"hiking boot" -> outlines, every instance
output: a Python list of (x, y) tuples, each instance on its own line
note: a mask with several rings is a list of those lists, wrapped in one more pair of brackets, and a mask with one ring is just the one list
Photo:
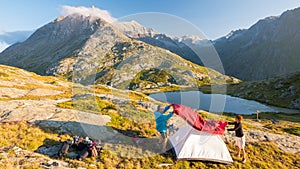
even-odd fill
[(243, 164), (246, 163), (246, 158), (243, 158), (242, 161)]

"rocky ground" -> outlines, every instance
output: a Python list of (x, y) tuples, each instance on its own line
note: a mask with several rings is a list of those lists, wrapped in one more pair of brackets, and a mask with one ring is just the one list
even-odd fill
[[(245, 131), (246, 142), (248, 143), (255, 142), (272, 142), (276, 144), (280, 149), (286, 152), (288, 152), (300, 155), (300, 137), (292, 135), (284, 134), (286, 135), (275, 134), (258, 130), (257, 130), (251, 129), (253, 130)], [(233, 142), (235, 137), (234, 138), (234, 133), (226, 133), (223, 138), (225, 142)]]
[[(58, 160), (54, 160), (43, 154), (25, 150), (19, 147), (15, 146), (14, 147), (2, 148), (0, 150), (1, 161), (0, 162), (5, 166), (1, 166), (7, 168), (5, 169), (20, 168), (32, 167), (54, 169), (58, 168), (63, 169), (69, 169), (69, 163), (62, 161)], [(32, 165), (33, 163), (38, 165), (34, 166)]]
[[(0, 146), (0, 167), (4, 166), (7, 168), (25, 168), (29, 166), (33, 168), (70, 168), (75, 167), (96, 168), (95, 164), (103, 166), (107, 165), (116, 167), (125, 164), (131, 168), (132, 163), (141, 163), (141, 165), (159, 166), (159, 163), (175, 163), (170, 157), (158, 156), (161, 148), (156, 144), (158, 135), (155, 131), (155, 126), (152, 113), (155, 109), (158, 102), (140, 93), (113, 89), (102, 86), (96, 86), (93, 90), (89, 87), (85, 88), (74, 88), (71, 83), (52, 77), (44, 77), (18, 69), (15, 69), (1, 66), (0, 73), (0, 119), (1, 125), (5, 124), (12, 127), (12, 129), (5, 129), (8, 127), (3, 126), (4, 134), (10, 132), (16, 134), (21, 131), (16, 130), (14, 125), (24, 122), (34, 126), (34, 128), (22, 128), (24, 136), (32, 134), (33, 129), (42, 132), (46, 132), (40, 141), (35, 135), (24, 139), (30, 142), (33, 136), (40, 143), (32, 147), (27, 143), (21, 144), (17, 142), (19, 137), (25, 137), (20, 134), (16, 136), (17, 141), (12, 143), (8, 143), (3, 140), (5, 146)], [(245, 119), (245, 131), (247, 143), (249, 147), (249, 152), (258, 151), (253, 145), (258, 144), (265, 143), (274, 145), (279, 147), (279, 153), (295, 154), (291, 156), (300, 155), (300, 137), (287, 132), (275, 132), (266, 126), (265, 121), (259, 122), (249, 119)], [(72, 160), (76, 154), (72, 151), (66, 159), (58, 160), (54, 158), (61, 145), (62, 141), (67, 140), (61, 135), (68, 135), (68, 137), (75, 135), (88, 136), (92, 138), (102, 140), (106, 151), (99, 159), (94, 159), (78, 164)], [(229, 147), (230, 151), (232, 152), (234, 133), (230, 133), (226, 132), (222, 137)], [(227, 116), (216, 116), (207, 112), (201, 111), (200, 114), (204, 113), (207, 118), (220, 118), (232, 121), (234, 118)], [(178, 117), (174, 116), (170, 123), (184, 124)], [(285, 125), (297, 126), (298, 122), (286, 121)], [(139, 157), (142, 161), (135, 161), (127, 162), (132, 157)], [(153, 157), (160, 159), (153, 164)], [(51, 145), (46, 140), (46, 136), (50, 138)], [(136, 138), (144, 140), (137, 144)], [(202, 163), (197, 163), (197, 165), (205, 166), (208, 164)], [(176, 165), (185, 165), (185, 163), (176, 162)], [(8, 139), (14, 137), (5, 135)], [(236, 167), (240, 164), (236, 163), (233, 165)], [(77, 102), (81, 107), (76, 107)], [(73, 94), (69, 88), (73, 89)], [(48, 134), (46, 133), (52, 133), (54, 136)], [(96, 162), (100, 160), (100, 165)], [(118, 164), (113, 163), (118, 160)], [(216, 165), (217, 168), (221, 166)]]

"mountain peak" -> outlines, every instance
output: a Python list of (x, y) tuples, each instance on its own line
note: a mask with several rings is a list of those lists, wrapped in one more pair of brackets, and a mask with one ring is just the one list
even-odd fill
[(109, 23), (106, 20), (98, 16), (90, 15), (83, 15), (79, 13), (73, 13), (75, 14), (71, 14), (66, 16), (60, 16), (53, 21), (54, 22), (60, 22), (66, 20), (68, 20), (73, 22), (84, 21), (91, 23), (91, 24), (96, 21), (106, 22)]
[(65, 16), (60, 16), (54, 20), (53, 21), (53, 22), (57, 22), (61, 21), (67, 17)]
[[(110, 42), (104, 42), (109, 40), (104, 37), (118, 37), (121, 39), (127, 38), (126, 37), (104, 20), (96, 16), (85, 16), (77, 13), (66, 16), (62, 16), (38, 29), (28, 39), (22, 43), (17, 44), (10, 46), (0, 54), (6, 57), (0, 57), (1, 63), (21, 67), (40, 74), (46, 74), (45, 70), (49, 69), (59, 62), (61, 59), (72, 56), (76, 56), (80, 52), (85, 51), (87, 54), (91, 49), (84, 49), (93, 44), (97, 45), (99, 43), (108, 43)], [(101, 38), (93, 40), (94, 34)]]

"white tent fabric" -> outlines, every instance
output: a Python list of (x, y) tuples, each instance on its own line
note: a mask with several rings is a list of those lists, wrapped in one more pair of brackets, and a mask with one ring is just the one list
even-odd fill
[(224, 142), (219, 135), (217, 135), (201, 132), (195, 129), (188, 125), (180, 128), (170, 139), (170, 141), (172, 144), (178, 160), (182, 159), (189, 160), (195, 160), (210, 161), (224, 163), (233, 163), (231, 156)]

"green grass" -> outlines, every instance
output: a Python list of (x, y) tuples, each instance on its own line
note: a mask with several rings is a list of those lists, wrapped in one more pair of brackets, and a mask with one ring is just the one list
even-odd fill
[(129, 85), (129, 89), (133, 90), (136, 89), (136, 85), (139, 85), (139, 88), (142, 89), (147, 87), (147, 85), (153, 85), (161, 87), (162, 86), (157, 83), (168, 84), (176, 84), (176, 80), (169, 74), (166, 71), (157, 69), (151, 69), (147, 70), (143, 70), (137, 74), (135, 78), (131, 81)]
[[(296, 100), (296, 99), (300, 98), (300, 87), (299, 89), (300, 84), (299, 73), (288, 75), (284, 77), (280, 77), (271, 79), (256, 81), (247, 82), (243, 82), (236, 84), (229, 84), (225, 86), (219, 85), (215, 85), (214, 91), (212, 91), (211, 85), (201, 85), (198, 89), (205, 93), (215, 93), (226, 94), (239, 97), (250, 100), (254, 100), (271, 105), (280, 107), (291, 108), (292, 106), (292, 101)], [(289, 93), (289, 89), (292, 85), (294, 88), (294, 94)], [(287, 93), (284, 97), (283, 93)], [(279, 86), (280, 83), (282, 87), (278, 87)], [(228, 90), (223, 91), (224, 88)]]
[[(162, 163), (170, 163), (174, 165), (164, 168), (260, 168), (300, 168), (300, 162), (299, 164), (300, 155), (284, 152), (278, 148), (278, 146), (271, 142), (256, 142), (247, 144), (246, 149), (248, 156), (248, 162), (244, 165), (238, 161), (242, 159), (233, 156), (234, 161), (234, 165), (226, 165), (207, 162), (196, 161), (176, 161), (172, 154), (164, 155), (153, 155), (148, 157), (138, 158), (134, 158), (122, 157), (110, 150), (111, 145), (108, 143), (104, 145), (105, 149), (100, 157), (98, 162), (93, 158), (88, 158), (82, 162), (66, 158), (64, 160), (71, 163), (70, 167), (103, 168), (159, 168), (158, 165)], [(57, 106), (62, 108), (82, 110), (90, 113), (110, 115), (111, 121), (108, 125), (130, 137), (133, 136), (145, 137), (151, 139), (158, 136), (158, 134), (155, 129), (155, 124), (153, 114), (136, 103), (140, 100), (149, 101), (145, 94), (132, 91), (128, 91), (113, 89), (104, 86), (98, 85), (93, 88), (77, 87), (72, 88), (75, 90), (82, 90), (82, 94), (89, 93), (103, 94), (112, 95), (124, 98), (128, 98), (128, 101), (118, 104), (108, 100), (97, 97), (88, 97), (60, 103)], [(43, 128), (24, 122), (13, 122), (9, 123), (0, 123), (0, 147), (10, 147), (16, 145), (24, 149), (32, 151), (36, 150), (39, 146), (44, 145), (50, 146), (57, 143), (60, 139), (63, 141), (71, 137), (68, 135), (59, 135), (50, 128)], [(299, 119), (298, 115), (289, 115), (282, 113), (273, 114), (267, 113), (260, 113), (260, 124), (269, 130), (275, 133), (285, 132), (299, 136)], [(127, 156), (133, 156), (137, 153), (151, 154), (151, 152), (145, 150), (141, 147), (124, 147), (122, 144), (115, 147), (117, 152), (121, 152)], [(47, 77), (41, 77), (33, 74), (34, 78), (49, 84), (57, 85), (57, 78)], [(251, 125), (251, 121), (257, 117), (254, 115), (245, 116), (244, 128), (248, 130), (256, 127)], [(58, 98), (70, 98), (72, 95), (72, 91), (59, 86), (61, 90), (66, 91), (64, 95), (59, 96)], [(198, 113), (208, 119), (213, 119), (220, 118), (208, 113), (199, 111)], [(225, 113), (221, 118), (232, 122), (235, 116)], [(227, 146), (232, 155), (236, 153), (233, 143), (228, 143)], [(40, 99), (41, 97), (26, 96), (22, 99)], [(281, 121), (274, 124), (269, 119), (278, 119)], [(39, 164), (33, 163), (33, 167), (39, 168)], [(12, 164), (8, 163), (4, 163), (6, 168)], [(36, 87), (33, 83), (32, 86), (25, 86), (31, 88)], [(15, 156), (14, 152), (10, 152), (10, 156)], [(0, 167), (4, 166), (1, 160)], [(14, 73), (13, 69), (9, 75)], [(152, 141), (156, 142), (155, 138)], [(162, 90), (169, 90), (167, 88)]]
[(9, 75), (7, 73), (1, 72), (0, 73), (0, 77), (9, 77)]
[[(104, 94), (116, 96), (116, 97), (127, 98), (134, 101), (138, 101), (140, 100), (145, 101), (149, 101), (149, 98), (144, 94), (139, 92), (128, 90), (121, 90), (113, 88), (109, 88), (105, 86), (101, 85), (97, 85), (93, 87), (95, 88), (89, 90), (90, 93), (96, 92), (94, 93), (99, 94)], [(153, 102), (155, 102), (154, 100)]]
[(288, 133), (293, 134), (297, 136), (300, 136), (300, 127), (292, 127), (288, 128), (285, 128), (282, 130)]
[[(259, 113), (259, 119), (269, 119), (267, 120), (275, 119), (287, 121), (294, 122), (300, 122), (300, 114), (296, 113), (298, 114), (290, 114), (284, 113), (278, 112), (280, 113), (272, 112), (261, 112), (263, 113)], [(244, 115), (245, 118), (250, 119), (256, 119), (256, 114), (253, 114), (249, 115)]]
[[(30, 124), (21, 121), (21, 122), (0, 123), (0, 131), (1, 135), (0, 140), (0, 147), (8, 147), (16, 145), (17, 146), (27, 150), (32, 150), (32, 151), (36, 150), (39, 146), (44, 145), (44, 141), (47, 139), (59, 141), (58, 138), (59, 140), (58, 134), (50, 132), (50, 130), (49, 129), (49, 133), (43, 130), (32, 124)], [(59, 136), (63, 139), (68, 138), (70, 137), (67, 135), (61, 135)]]
[[(277, 134), (282, 134), (283, 132), (299, 136), (300, 132), (300, 114), (290, 114), (282, 113), (268, 112), (264, 112), (259, 114), (259, 120), (261, 120), (257, 123), (270, 130), (267, 132), (271, 132)], [(243, 127), (247, 127), (244, 129), (250, 129), (254, 128), (259, 130), (263, 130), (252, 125), (250, 124), (254, 121), (256, 121), (256, 114), (251, 114), (253, 115), (243, 115), (244, 119), (248, 122), (246, 124), (245, 122)], [(227, 117), (231, 117), (231, 120), (234, 120), (235, 114), (229, 113), (224, 113)], [(277, 120), (277, 122), (273, 122)]]
[[(228, 93), (231, 95), (235, 95), (239, 94), (240, 97), (247, 99), (255, 100), (261, 102), (276, 106), (290, 108), (292, 107), (292, 101), (296, 100), (296, 99), (300, 98), (300, 87), (299, 89), (300, 84), (299, 73), (295, 73), (293, 74), (287, 75), (283, 77), (279, 77), (265, 80), (248, 82), (243, 82), (239, 84), (231, 85), (228, 86)], [(289, 89), (292, 85), (294, 88), (293, 94), (290, 93)], [(283, 93), (287, 93), (284, 96)]]
[(154, 118), (152, 113), (141, 107), (136, 102), (131, 100), (126, 103), (119, 104), (115, 104), (110, 101), (104, 100), (98, 97), (89, 97), (87, 98), (81, 99), (64, 102), (58, 103), (57, 106), (62, 108), (75, 109), (91, 113), (107, 115), (111, 116), (111, 122), (108, 123), (108, 125), (115, 128), (119, 130), (124, 134), (130, 136), (134, 135), (143, 137), (150, 136), (154, 136), (157, 134), (154, 125), (153, 117)]
[[(300, 163), (299, 161), (300, 155), (288, 153), (281, 150), (273, 142), (260, 142), (248, 143), (246, 144), (247, 160), (248, 160), (246, 164), (241, 164), (240, 159), (234, 156), (235, 150), (234, 144), (230, 142), (227, 146), (234, 160), (234, 165), (227, 165), (215, 163), (198, 161), (176, 161), (172, 154), (170, 153), (166, 155), (156, 155), (146, 151), (143, 153), (150, 153), (151, 157), (133, 158), (123, 157), (113, 152), (121, 152), (126, 153), (126, 156), (133, 156), (137, 152), (143, 152), (142, 147), (139, 148), (133, 147), (116, 146), (114, 151), (110, 151), (110, 144), (105, 144), (105, 149), (101, 155), (99, 161), (96, 162), (95, 158), (88, 158), (82, 162), (74, 160), (68, 158), (64, 158), (65, 161), (70, 162), (71, 167), (102, 168), (161, 168), (157, 166), (162, 163), (169, 163), (174, 165), (165, 168), (179, 169), (182, 168), (239, 168), (284, 168), (291, 169), (300, 167)], [(24, 122), (12, 123), (2, 123), (0, 126), (0, 146), (7, 147), (16, 145), (24, 149), (33, 151), (42, 145), (47, 145), (49, 146), (57, 143), (60, 139), (63, 141), (71, 137), (67, 135), (60, 135), (56, 134), (50, 129), (41, 129), (37, 126)], [(110, 125), (125, 130), (129, 128), (133, 130), (141, 125), (135, 126), (134, 122), (128, 122), (127, 118), (120, 117), (117, 111), (113, 110), (106, 112), (111, 115), (114, 119)], [(144, 126), (137, 129), (141, 131), (140, 134), (146, 137), (153, 137), (152, 134), (147, 133), (147, 129), (154, 129), (154, 124), (149, 126)], [(202, 112), (198, 112), (206, 118), (213, 118), (213, 115)], [(45, 141), (48, 139), (54, 141)], [(14, 153), (12, 152), (11, 156), (13, 157)], [(38, 164), (34, 164), (33, 166), (38, 166)], [(132, 135), (137, 133), (131, 133)]]
[[(155, 155), (147, 157), (139, 158), (131, 158), (121, 157), (114, 153), (106, 149), (101, 155), (99, 163), (92, 160), (88, 159), (84, 161), (84, 163), (71, 160), (73, 163), (77, 163), (76, 167), (82, 167), (93, 168), (88, 165), (93, 164), (99, 168), (122, 168), (126, 169), (137, 168), (162, 168), (158, 165), (163, 163), (172, 164), (171, 166), (163, 167), (166, 168), (175, 169), (190, 168), (221, 169), (232, 168), (230, 169), (239, 168), (245, 168), (250, 169), (263, 168), (267, 169), (271, 168), (278, 169), (291, 169), (300, 167), (299, 155), (284, 152), (277, 147), (274, 143), (268, 142), (260, 142), (256, 143), (247, 143), (246, 147), (247, 157), (248, 161), (244, 164), (241, 163), (241, 158), (233, 156), (236, 150), (234, 144), (232, 143), (227, 144), (227, 146), (232, 155), (234, 162), (233, 165), (228, 165), (216, 163), (207, 162), (199, 161), (189, 161), (183, 160), (177, 161), (170, 152), (166, 155)], [(121, 146), (115, 151), (131, 151), (130, 149), (126, 150)]]
[[(40, 146), (44, 145), (46, 146), (50, 146), (54, 144), (58, 144), (60, 140), (64, 140), (72, 138), (68, 135), (59, 135), (48, 129), (42, 129), (37, 126), (33, 124), (30, 124), (26, 122), (21, 121), (19, 122), (0, 123), (0, 149), (7, 148), (11, 148), (15, 146), (19, 147), (25, 150), (33, 151), (37, 150)], [(4, 156), (0, 157), (0, 168), (10, 169), (15, 168), (29, 168), (34, 169), (41, 168), (39, 160), (41, 158), (46, 159), (50, 158), (35, 156), (34, 154), (30, 154), (30, 157), (27, 157), (22, 153), (17, 154), (14, 149), (10, 149), (6, 152), (8, 153), (8, 157)], [(16, 160), (15, 158), (19, 158), (21, 160)]]
[(284, 121), (282, 121), (275, 123), (275, 124), (270, 121), (268, 121), (264, 120), (260, 122), (264, 127), (269, 129), (275, 133), (282, 134), (280, 133), (284, 132), (298, 136), (300, 136), (300, 124), (298, 123), (292, 123)]
[[(157, 155), (135, 159), (117, 156), (107, 148), (101, 158), (100, 162), (95, 164), (100, 168), (133, 168), (137, 167), (144, 168), (159, 168), (158, 165), (162, 163), (170, 163), (174, 165), (165, 168), (218, 168), (288, 168), (286, 169), (300, 167), (299, 159), (300, 155), (284, 152), (277, 147), (278, 146), (271, 142), (256, 142), (252, 143), (247, 143), (246, 149), (248, 162), (245, 164), (241, 164), (240, 159), (234, 156), (236, 150), (233, 143), (228, 143), (227, 146), (234, 160), (234, 165), (226, 165), (207, 162), (195, 161), (176, 161), (171, 154), (165, 156)], [(155, 125), (154, 123), (136, 123), (127, 119), (126, 114), (121, 116), (119, 110), (119, 106), (116, 110), (110, 109), (100, 113), (106, 114), (112, 117), (112, 121), (108, 125), (120, 130), (124, 134), (130, 136), (136, 135), (142, 137), (150, 137), (156, 136)], [(272, 122), (266, 118), (273, 118), (275, 117), (279, 119), (292, 120), (292, 115), (289, 115), (281, 113), (278, 114), (262, 113), (260, 117), (266, 119), (261, 121), (262, 126)], [(251, 125), (251, 121), (257, 116), (251, 115), (244, 115), (245, 120), (243, 127), (247, 130), (255, 128), (256, 127)], [(126, 152), (128, 156), (133, 156), (138, 149), (134, 148), (130, 149), (119, 146), (114, 150), (118, 152)], [(280, 132), (282, 131), (297, 135), (299, 127), (289, 128), (289, 131), (284, 131), (286, 129), (276, 126), (273, 132)], [(202, 111), (197, 111), (206, 119), (215, 119), (221, 117)], [(234, 114), (224, 113), (221, 118), (227, 121), (234, 121)], [(130, 113), (129, 110), (133, 108), (129, 106), (124, 108)], [(294, 122), (282, 121), (291, 124), (298, 124)], [(285, 126), (288, 130), (287, 124), (282, 125), (282, 123), (278, 126)], [(268, 163), (273, 160), (272, 164)]]
[(185, 88), (180, 86), (174, 85), (170, 85), (172, 86), (164, 86), (152, 89), (151, 88), (149, 89), (136, 89), (135, 91), (141, 92), (148, 95), (148, 94), (159, 93), (164, 92), (168, 92), (181, 91), (185, 90)]

